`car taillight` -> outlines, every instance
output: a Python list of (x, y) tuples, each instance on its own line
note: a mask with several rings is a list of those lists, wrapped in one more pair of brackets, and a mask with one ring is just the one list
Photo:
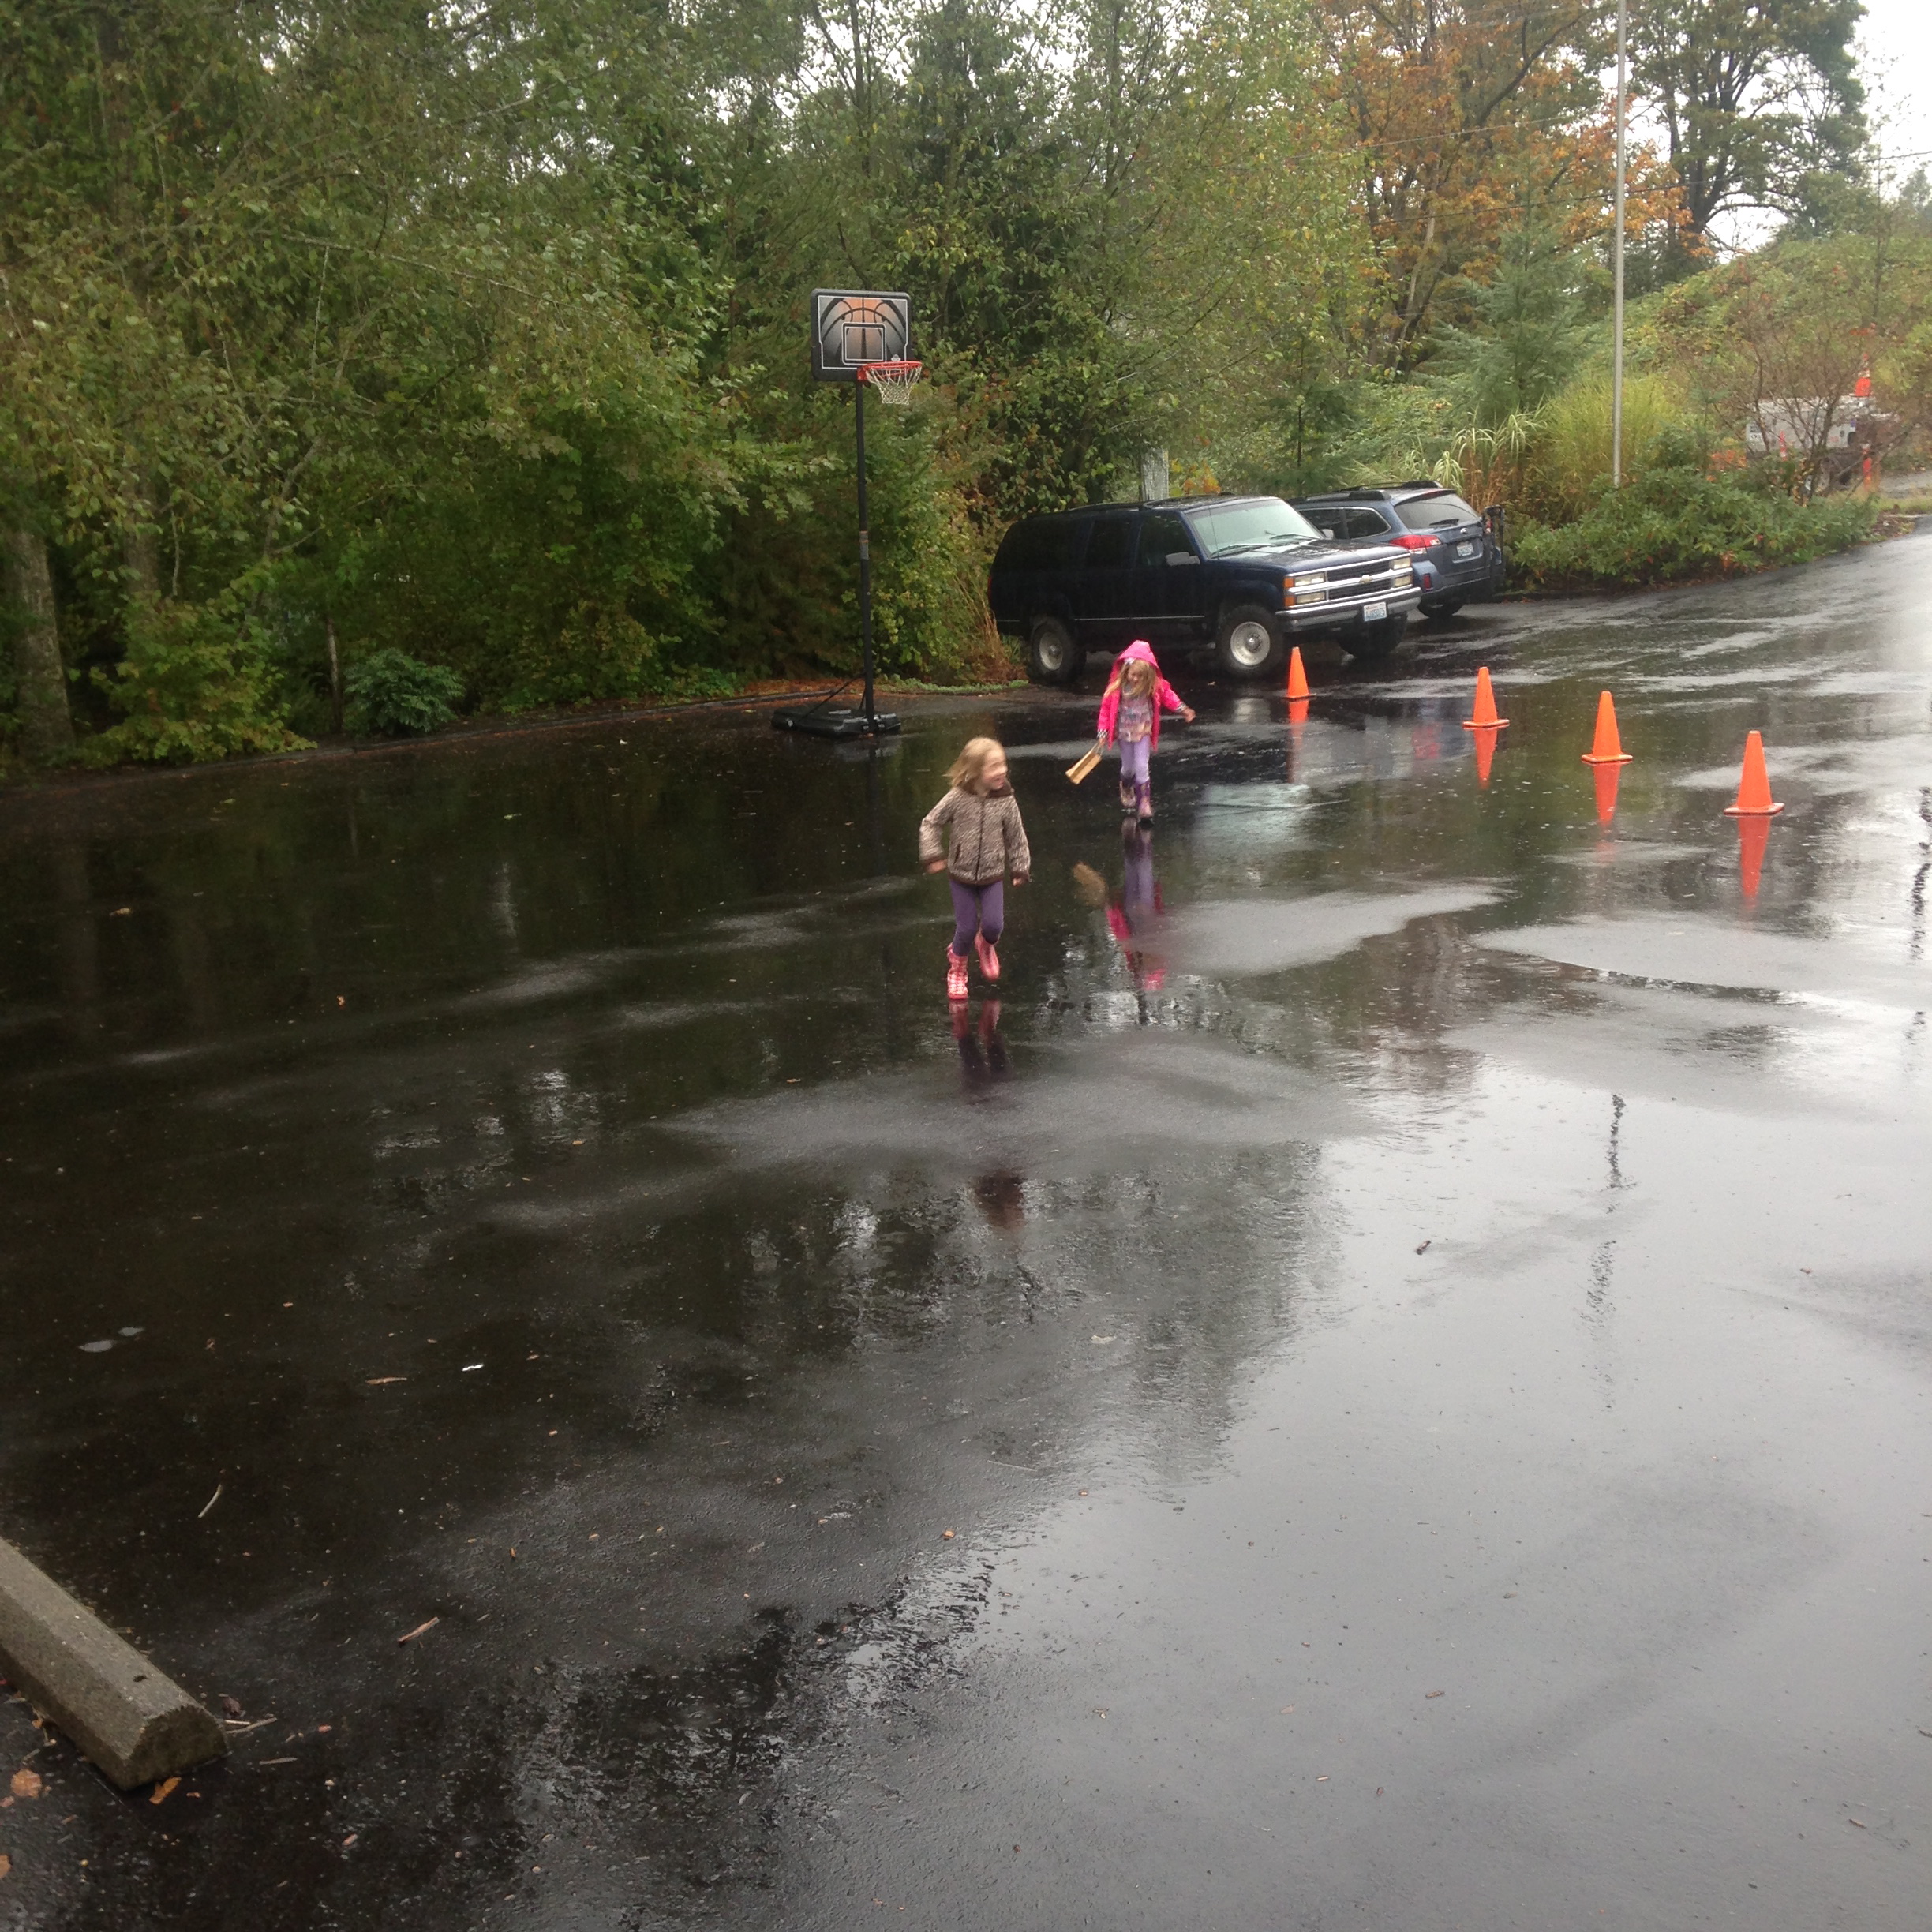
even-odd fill
[(1428, 549), (1436, 540), (1434, 537), (1423, 533), (1407, 533), (1392, 537), (1390, 541), (1393, 545), (1410, 551), (1421, 551)]

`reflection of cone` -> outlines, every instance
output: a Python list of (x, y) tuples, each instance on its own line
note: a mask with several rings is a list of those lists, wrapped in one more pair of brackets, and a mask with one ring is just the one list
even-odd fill
[(1287, 674), (1286, 695), (1290, 700), (1307, 700), (1311, 695), (1299, 648), (1292, 646)]
[(1463, 722), (1466, 728), (1481, 731), (1504, 727), (1510, 721), (1498, 716), (1489, 671), (1485, 667), (1479, 668), (1472, 717)]
[(1622, 767), (1619, 762), (1604, 762), (1596, 765), (1593, 773), (1597, 816), (1600, 824), (1608, 825), (1615, 816)]
[(1781, 811), (1784, 807), (1771, 798), (1761, 734), (1754, 729), (1748, 734), (1743, 759), (1739, 790), (1735, 803), (1725, 809), (1727, 814), (1742, 818), (1756, 815), (1769, 816)]
[(1486, 788), (1489, 781), (1497, 739), (1497, 732), (1492, 728), (1473, 728), (1475, 731), (1474, 745), (1477, 779), (1480, 786)]
[(1747, 899), (1756, 898), (1771, 825), (1771, 813), (1758, 813), (1739, 818), (1740, 877), (1743, 895)]
[(1309, 712), (1309, 700), (1306, 698), (1296, 698), (1290, 699), (1288, 709), (1288, 719), (1290, 724), (1295, 726), (1305, 724)]
[(1584, 761), (1598, 766), (1631, 762), (1631, 756), (1622, 750), (1612, 694), (1607, 690), (1601, 693), (1592, 752), (1584, 754)]

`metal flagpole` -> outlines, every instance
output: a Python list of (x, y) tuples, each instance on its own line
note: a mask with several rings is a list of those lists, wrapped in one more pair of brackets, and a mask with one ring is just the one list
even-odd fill
[(862, 378), (855, 382), (856, 436), (860, 611), (863, 675), (863, 713), (869, 724), (875, 719), (870, 563), (865, 444), (865, 382)]
[(1626, 140), (1627, 77), (1627, 0), (1619, 0), (1618, 9), (1613, 311), (1613, 358), (1612, 410), (1612, 480), (1613, 489), (1622, 486), (1623, 445), (1625, 277)]

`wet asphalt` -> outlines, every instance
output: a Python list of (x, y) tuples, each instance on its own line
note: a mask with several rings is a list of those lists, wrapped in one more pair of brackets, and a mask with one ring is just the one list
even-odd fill
[[(117, 1795), (17, 1702), (0, 1703), (0, 1773), (36, 1772), (42, 1794), (0, 1799), (0, 1927), (81, 1928), (1921, 1928), (1932, 1893), (1932, 542), (1919, 537), (1799, 571), (1664, 595), (1469, 612), (1372, 671), (1316, 648), (1310, 710), (1177, 671), (1200, 720), (1163, 739), (1151, 836), (1122, 833), (1110, 769), (1069, 786), (1099, 691), (907, 701), (905, 736), (874, 751), (781, 737), (754, 712), (477, 736), (429, 747), (58, 788), (0, 799), (0, 1529), (231, 1720), (232, 1756), (164, 1795)], [(915, 870), (914, 830), (962, 738), (990, 728), (1009, 743), (1037, 875), (1012, 894), (1002, 997), (951, 1017), (942, 995), (945, 888)], [(1754, 726), (1786, 811), (1765, 830), (1723, 816)], [(1606, 684), (1634, 758), (1604, 798), (1580, 757)], [(1511, 721), (1487, 763), (1460, 722), (1483, 663)]]

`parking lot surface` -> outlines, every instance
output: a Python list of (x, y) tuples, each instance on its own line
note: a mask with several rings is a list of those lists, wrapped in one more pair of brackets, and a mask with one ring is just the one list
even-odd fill
[[(616, 723), (21, 794), (0, 803), (1, 1530), (230, 1720), (231, 1755), (163, 1796), (115, 1795), (17, 1702), (0, 1704), (0, 1750), (39, 1784), (0, 1809), (0, 1927), (967, 1928), (1919, 1928), (1932, 1889), (1932, 544), (1917, 538), (1795, 572), (1648, 597), (1469, 612), (1375, 670), (1312, 653), (1309, 710), (1170, 667), (1200, 721), (1163, 736), (1151, 835), (1121, 828), (1110, 769), (1070, 787), (1099, 691), (905, 702), (906, 736), (874, 751), (783, 738), (757, 713)], [(1036, 876), (1011, 893), (1002, 998), (942, 999), (945, 884), (916, 873), (912, 833), (964, 736), (990, 728), (1008, 743)], [(1763, 732), (1779, 817), (1726, 818), (1750, 729)], [(1605, 687), (1633, 756), (1608, 797), (1581, 759)], [(1492, 746), (1461, 727), (1482, 664), (1511, 721)]]

